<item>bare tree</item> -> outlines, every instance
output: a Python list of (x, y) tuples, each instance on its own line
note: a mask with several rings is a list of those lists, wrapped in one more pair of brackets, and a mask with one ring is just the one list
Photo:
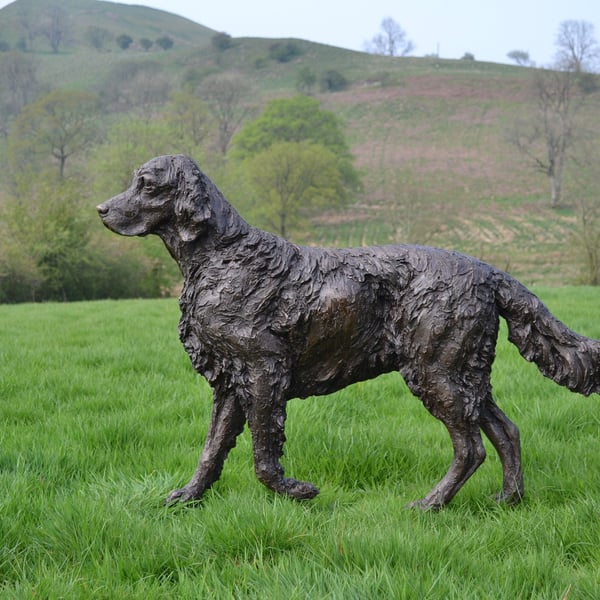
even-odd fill
[(379, 54), (391, 56), (405, 56), (411, 53), (415, 47), (412, 41), (407, 39), (407, 34), (397, 22), (389, 16), (382, 20), (380, 33), (376, 34), (372, 39), (370, 43), (367, 43), (367, 50), (374, 54)]
[(34, 12), (30, 6), (20, 3), (18, 6), (18, 10), (17, 14), (18, 22), (24, 34), (23, 38), (25, 41), (25, 49), (29, 51), (33, 51), (33, 43), (35, 38), (39, 32), (39, 24)]
[(10, 106), (13, 113), (18, 113), (21, 108), (32, 101), (39, 91), (40, 87), (37, 80), (37, 62), (31, 57), (20, 52), (11, 52), (4, 55), (0, 58), (0, 96), (4, 96)]
[(7, 136), (10, 123), (23, 107), (33, 101), (41, 91), (41, 87), (37, 80), (37, 63), (30, 55), (20, 52), (11, 52), (0, 55), (0, 135)]
[(211, 123), (211, 119), (207, 105), (201, 98), (188, 92), (181, 91), (171, 94), (171, 100), (165, 109), (166, 120), (171, 130), (176, 132), (178, 142), (187, 154), (194, 155), (196, 149), (202, 146), (209, 134)]
[(222, 155), (226, 154), (231, 139), (238, 129), (243, 120), (249, 113), (250, 107), (245, 100), (248, 96), (248, 84), (241, 76), (233, 74), (225, 74), (221, 75), (213, 75), (206, 78), (200, 83), (200, 95), (206, 101), (210, 111), (218, 123), (218, 139), (217, 144)]
[(70, 32), (69, 14), (65, 8), (59, 4), (55, 3), (48, 6), (45, 14), (45, 18), (40, 30), (42, 34), (46, 37), (54, 53), (58, 53), (60, 47), (67, 39)]
[(152, 116), (151, 108), (165, 103), (173, 86), (172, 76), (157, 62), (152, 60), (129, 60), (116, 63), (100, 86), (100, 96), (116, 110), (123, 108), (127, 110), (134, 109), (141, 114)]
[(532, 87), (533, 93), (533, 112), (527, 120), (516, 124), (510, 138), (519, 150), (532, 161), (535, 167), (549, 178), (551, 191), (551, 204), (555, 207), (561, 203), (563, 175), (568, 153), (575, 141), (576, 117), (581, 107), (582, 97), (578, 90), (576, 76), (573, 72), (544, 69), (538, 69), (535, 74)]
[(593, 70), (596, 62), (600, 55), (600, 50), (597, 42), (594, 36), (594, 27), (591, 23), (581, 20), (566, 20), (560, 24), (556, 40), (556, 45), (558, 49), (556, 54), (557, 66), (562, 69), (579, 73)]

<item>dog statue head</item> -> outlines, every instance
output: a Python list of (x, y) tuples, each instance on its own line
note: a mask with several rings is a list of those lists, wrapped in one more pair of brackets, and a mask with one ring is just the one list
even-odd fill
[(183, 155), (165, 155), (153, 158), (135, 171), (131, 185), (126, 191), (97, 206), (97, 210), (105, 226), (116, 233), (127, 236), (144, 236), (152, 233), (160, 235), (176, 235), (182, 242), (189, 242), (196, 239), (214, 216), (211, 204), (216, 189), (210, 180), (205, 177), (192, 159)]

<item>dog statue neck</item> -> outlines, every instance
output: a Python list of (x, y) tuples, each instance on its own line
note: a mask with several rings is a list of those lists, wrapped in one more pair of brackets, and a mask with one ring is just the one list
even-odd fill
[(160, 229), (155, 232), (162, 240), (170, 254), (178, 264), (181, 272), (185, 276), (210, 262), (217, 260), (220, 253), (235, 244), (240, 244), (241, 240), (249, 235), (253, 229), (222, 196), (212, 200), (210, 218), (194, 225), (190, 230), (193, 234), (182, 235), (182, 231), (171, 227)]

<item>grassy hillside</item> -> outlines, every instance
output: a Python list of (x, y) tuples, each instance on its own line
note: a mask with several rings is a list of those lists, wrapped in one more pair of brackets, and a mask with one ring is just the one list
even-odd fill
[[(293, 39), (301, 53), (292, 62), (280, 63), (269, 58), (269, 48), (276, 40), (240, 38), (226, 52), (218, 52), (209, 44), (214, 31), (164, 12), (94, 0), (70, 0), (64, 4), (72, 15), (73, 37), (56, 55), (39, 41), (34, 54), (42, 66), (41, 75), (47, 85), (98, 90), (99, 83), (119, 62), (153, 60), (172, 80), (174, 90), (190, 72), (200, 79), (208, 74), (231, 72), (244, 76), (253, 85), (248, 93), (256, 115), (270, 98), (295, 94), (300, 71), (309, 68), (318, 78), (328, 70), (338, 71), (350, 82), (346, 91), (324, 93), (316, 86), (312, 92), (329, 109), (341, 117), (364, 184), (364, 193), (349, 209), (323, 214), (298, 241), (316, 244), (350, 245), (396, 242), (420, 242), (463, 250), (507, 269), (525, 281), (557, 284), (576, 281), (581, 268), (573, 243), (578, 221), (578, 200), (594, 196), (598, 182), (584, 180), (572, 166), (567, 172), (564, 207), (550, 209), (548, 180), (523, 159), (507, 141), (509, 129), (517, 118), (525, 118), (529, 112), (528, 93), (531, 69), (473, 61), (381, 57)], [(171, 51), (143, 50), (135, 45), (123, 52), (113, 44), (109, 51), (97, 52), (84, 43), (83, 33), (91, 24), (109, 29), (115, 34), (126, 32), (134, 39), (167, 35), (176, 41)], [(18, 0), (0, 11), (0, 36), (14, 43), (19, 10), (24, 7), (42, 8), (46, 0)], [(600, 115), (600, 93), (588, 96), (587, 120), (592, 130)], [(597, 135), (589, 140), (588, 152), (600, 154)], [(234, 204), (243, 204), (242, 189), (229, 194)]]
[[(58, 5), (67, 11), (69, 16), (69, 35), (65, 41), (65, 45), (71, 52), (85, 47), (84, 39), (86, 30), (91, 26), (104, 28), (116, 36), (122, 34), (128, 34), (135, 40), (145, 37), (154, 40), (162, 35), (167, 35), (174, 39), (176, 46), (198, 47), (209, 42), (211, 37), (215, 32), (208, 28), (184, 18), (167, 12), (138, 5), (131, 5), (99, 0), (61, 0)], [(22, 34), (19, 23), (24, 13), (34, 15), (41, 21), (48, 9), (58, 3), (51, 0), (17, 0), (0, 10), (0, 37), (14, 45)], [(35, 41), (34, 50), (38, 52), (50, 51), (49, 45), (40, 37)]]
[[(414, 60), (419, 69), (404, 72), (396, 85), (385, 87), (364, 85), (326, 100), (326, 104), (344, 114), (352, 132), (353, 148), (367, 188), (365, 200), (359, 208), (363, 219), (349, 222), (350, 231), (344, 229), (340, 242), (345, 243), (344, 236), (372, 241), (374, 230), (384, 231), (389, 241), (405, 240), (457, 248), (491, 262), (531, 282), (559, 282), (576, 277), (577, 268), (569, 251), (576, 219), (576, 199), (566, 190), (567, 205), (560, 210), (549, 208), (549, 182), (519, 155), (507, 140), (509, 127), (514, 119), (528, 110), (525, 102), (529, 73), (525, 70), (495, 65), (468, 65), (471, 69), (460, 69), (464, 64)], [(322, 240), (336, 242), (324, 228)]]

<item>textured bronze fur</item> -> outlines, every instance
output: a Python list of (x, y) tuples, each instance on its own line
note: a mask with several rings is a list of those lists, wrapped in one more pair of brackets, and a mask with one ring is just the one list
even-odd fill
[(301, 247), (248, 225), (189, 157), (178, 155), (153, 158), (136, 172), (130, 189), (97, 208), (105, 226), (122, 235), (159, 235), (184, 274), (179, 334), (195, 369), (207, 378), (214, 390), (213, 416), (198, 467), (188, 485), (171, 493), (166, 502), (196, 500), (218, 479), (227, 455), (247, 421), (252, 435), (255, 470), (259, 480), (274, 491), (299, 499), (313, 498), (319, 491), (314, 485), (285, 477), (281, 462), (288, 399), (330, 393), (347, 385), (391, 371), (399, 371), (414, 394), (448, 428), (455, 454), (446, 476), (416, 506), (435, 509), (448, 503), (485, 458), (481, 429), (499, 453), (503, 468), (503, 490), (498, 498), (517, 503), (524, 493), (518, 429), (494, 403), (490, 381), (500, 315), (508, 321), (509, 337), (526, 359), (535, 362), (544, 375), (572, 390), (586, 394), (599, 391), (600, 342), (577, 335), (557, 320), (534, 295), (509, 275), (474, 258), (434, 248), (409, 245), (332, 249)]

